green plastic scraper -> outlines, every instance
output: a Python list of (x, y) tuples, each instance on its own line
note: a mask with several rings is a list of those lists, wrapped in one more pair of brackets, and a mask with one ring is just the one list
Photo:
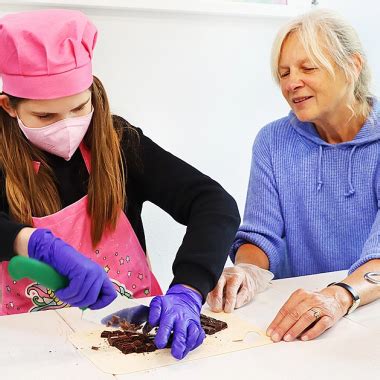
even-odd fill
[[(53, 268), (47, 264), (35, 259), (22, 256), (15, 256), (10, 261), (8, 265), (8, 271), (13, 280), (19, 280), (25, 278), (35, 281), (49, 289), (55, 291), (67, 287), (70, 281), (64, 276), (60, 274)], [(86, 310), (86, 307), (81, 308), (83, 318), (83, 311)]]
[(60, 274), (54, 269), (49, 265), (37, 260), (22, 256), (14, 256), (10, 261), (8, 265), (8, 270), (11, 277), (15, 280), (19, 280), (25, 278), (35, 281), (49, 289), (55, 291), (59, 289), (67, 287), (69, 283), (68, 279)]

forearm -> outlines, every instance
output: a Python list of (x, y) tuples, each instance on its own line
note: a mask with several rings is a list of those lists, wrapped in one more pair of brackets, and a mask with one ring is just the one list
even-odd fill
[(353, 287), (359, 294), (361, 300), (360, 305), (364, 305), (374, 301), (380, 298), (380, 285), (373, 284), (364, 279), (364, 274), (368, 272), (380, 272), (380, 259), (374, 259), (376, 260), (371, 260), (366, 263), (362, 265), (346, 278), (342, 282), (346, 283)]
[(231, 246), (240, 222), (240, 217), (235, 200), (216, 182), (178, 158), (163, 149), (141, 133), (139, 155), (141, 159), (143, 170), (129, 171), (129, 186), (131, 186), (131, 177), (137, 191), (141, 193), (142, 198), (153, 203), (169, 214), (178, 222), (187, 226), (186, 232), (173, 264), (174, 279), (172, 284), (185, 284), (200, 291), (204, 298), (215, 286), (221, 274)]
[(24, 256), (28, 256), (28, 244), (30, 237), (35, 230), (35, 228), (25, 227), (18, 233), (14, 242), (14, 251), (17, 255)]
[(252, 264), (256, 265), (261, 268), (268, 270), (269, 268), (269, 261), (268, 257), (263, 250), (256, 246), (252, 244), (247, 243), (240, 246), (236, 254), (235, 264), (244, 263)]

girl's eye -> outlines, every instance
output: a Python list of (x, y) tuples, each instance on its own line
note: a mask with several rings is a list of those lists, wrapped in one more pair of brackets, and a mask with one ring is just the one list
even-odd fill
[(78, 112), (84, 109), (85, 105), (80, 106), (79, 108), (75, 109), (74, 113), (75, 112)]
[(283, 78), (289, 75), (289, 72), (282, 72), (284, 73), (280, 73), (280, 78)]
[(305, 67), (304, 70), (309, 72), (312, 71), (316, 70), (316, 68), (312, 67)]
[[(39, 114), (41, 115), (36, 115), (36, 117), (42, 120), (46, 120), (52, 118), (53, 115), (49, 114)], [(82, 106), (81, 106), (74, 110), (74, 112), (78, 112), (84, 109), (85, 105), (84, 105)]]
[(51, 117), (52, 116), (48, 114), (46, 115), (38, 115), (36, 116), (40, 119), (47, 119)]

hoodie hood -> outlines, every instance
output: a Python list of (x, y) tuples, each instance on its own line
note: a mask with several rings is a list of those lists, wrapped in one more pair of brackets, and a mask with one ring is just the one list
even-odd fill
[(323, 140), (319, 135), (313, 123), (299, 121), (293, 111), (290, 111), (289, 116), (290, 123), (296, 132), (311, 143), (311, 145), (318, 146), (317, 177), (317, 191), (321, 190), (323, 186), (323, 179), (322, 166), (324, 150), (329, 147), (332, 147), (336, 149), (349, 149), (350, 151), (347, 168), (348, 168), (347, 177), (347, 190), (344, 196), (348, 197), (356, 193), (353, 185), (352, 170), (352, 164), (357, 147), (368, 144), (375, 141), (380, 140), (380, 103), (376, 98), (372, 98), (372, 109), (367, 119), (362, 127), (353, 140), (337, 144), (330, 144)]
[(363, 145), (380, 139), (380, 103), (376, 98), (372, 98), (372, 109), (369, 116), (360, 130), (353, 140), (337, 144), (331, 144), (321, 139), (313, 123), (299, 121), (293, 111), (290, 111), (289, 115), (290, 123), (297, 133), (309, 140), (315, 144), (328, 147), (342, 148), (346, 147)]

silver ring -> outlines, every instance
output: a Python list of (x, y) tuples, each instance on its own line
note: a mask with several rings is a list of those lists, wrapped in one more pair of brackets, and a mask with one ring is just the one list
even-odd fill
[(364, 279), (365, 279), (369, 282), (375, 284), (380, 285), (380, 272), (368, 272), (364, 274)]
[(318, 320), (321, 316), (321, 310), (316, 308), (313, 308), (309, 310), (314, 313), (313, 314), (313, 315), (316, 320)]

